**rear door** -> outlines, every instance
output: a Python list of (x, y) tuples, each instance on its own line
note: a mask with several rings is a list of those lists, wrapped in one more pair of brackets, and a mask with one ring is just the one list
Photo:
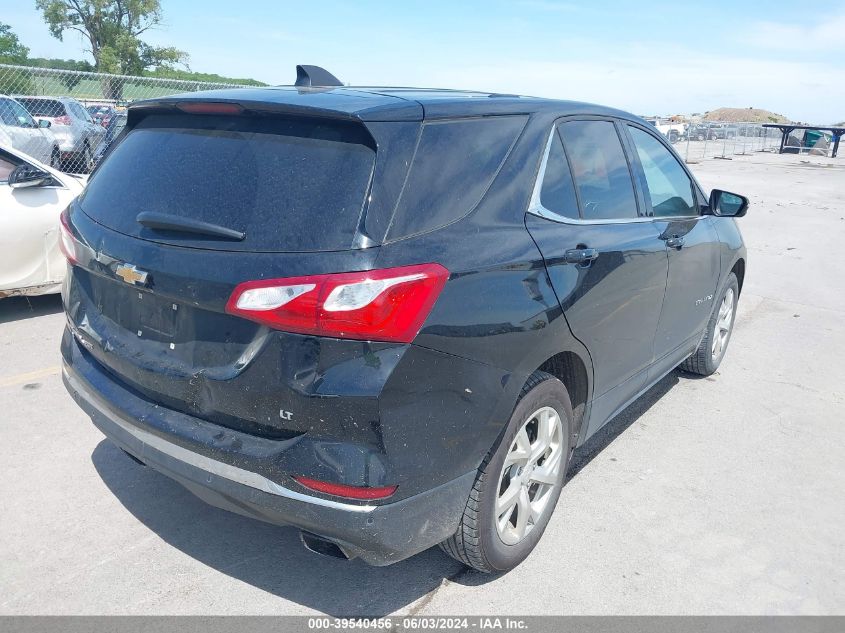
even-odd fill
[(49, 164), (52, 147), (49, 139), (39, 127), (39, 125), (25, 108), (17, 102), (10, 101), (9, 106), (18, 122), (20, 131), (25, 140), (25, 145), (20, 149), (42, 163)]
[(95, 122), (88, 111), (80, 104), (76, 102), (72, 102), (69, 104), (81, 126), (85, 131), (85, 137), (88, 138), (90, 147), (92, 152), (94, 151), (104, 135), (105, 129), (103, 126)]
[(2, 130), (12, 147), (21, 151), (25, 151), (24, 147), (25, 139), (22, 134), (22, 130), (19, 125), (11, 106), (12, 102), (10, 99), (0, 98), (0, 126), (2, 126)]
[(595, 401), (588, 434), (592, 432), (643, 387), (652, 357), (653, 341), (666, 285), (667, 255), (658, 231), (649, 218), (640, 213), (642, 202), (636, 189), (618, 124), (610, 119), (593, 118), (584, 120), (566, 120), (559, 124), (549, 139), (542, 177), (538, 182), (526, 224), (544, 256), (552, 282), (573, 334), (587, 347), (593, 361)]
[(711, 313), (720, 271), (720, 257), (717, 234), (713, 225), (713, 216), (701, 216), (702, 197), (689, 173), (662, 140), (645, 127), (628, 124), (626, 128), (632, 145), (637, 174), (646, 197), (646, 204), (668, 254), (669, 270), (666, 294), (655, 339), (655, 372), (665, 372), (682, 360), (696, 347)]

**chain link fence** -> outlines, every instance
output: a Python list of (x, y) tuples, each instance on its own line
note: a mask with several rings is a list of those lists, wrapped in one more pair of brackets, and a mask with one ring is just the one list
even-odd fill
[[(187, 80), (127, 76), (0, 64), (0, 144), (10, 145), (45, 163), (71, 173), (89, 173), (125, 124), (126, 106), (137, 100), (218, 88), (244, 87), (244, 84), (215, 83)], [(778, 152), (782, 135), (778, 129), (765, 128), (759, 123), (700, 121), (679, 122), (652, 120), (656, 128), (673, 144), (680, 155), (689, 163), (716, 158), (727, 159), (737, 155), (748, 155), (757, 152)], [(829, 155), (832, 145), (830, 133), (797, 131), (786, 139), (785, 152)], [(4, 97), (13, 96), (15, 101)]]
[(241, 84), (215, 83), (186, 80), (128, 76), (0, 64), (0, 142), (30, 155), (41, 162), (70, 173), (83, 174), (90, 172), (125, 124), (127, 106), (137, 100), (219, 88), (245, 87)]
[[(783, 133), (777, 128), (763, 127), (763, 123), (745, 122), (704, 121), (696, 122), (692, 121), (682, 123), (653, 123), (658, 130), (673, 144), (676, 150), (687, 163), (694, 163), (709, 159), (729, 159), (735, 156), (749, 155), (758, 152), (769, 152), (778, 153)], [(819, 130), (795, 130), (792, 134), (788, 135), (784, 147), (784, 153), (803, 154), (831, 156), (835, 140), (831, 133)]]

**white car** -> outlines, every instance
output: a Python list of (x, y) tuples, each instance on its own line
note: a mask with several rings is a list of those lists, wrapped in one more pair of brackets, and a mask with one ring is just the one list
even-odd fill
[(65, 174), (31, 158), (22, 152), (0, 144), (0, 298), (18, 295), (39, 295), (59, 292), (66, 272), (66, 263), (59, 246), (60, 234), (60, 214), (84, 188), (87, 179)]
[(61, 164), (61, 154), (58, 140), (50, 129), (51, 124), (48, 120), (36, 121), (25, 107), (11, 97), (0, 95), (0, 145), (9, 146), (26, 154), (43, 163), (48, 164), (58, 169)]

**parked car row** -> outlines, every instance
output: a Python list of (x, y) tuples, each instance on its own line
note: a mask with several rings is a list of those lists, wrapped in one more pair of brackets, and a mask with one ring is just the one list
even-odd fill
[(0, 142), (22, 152), (51, 167), (72, 173), (89, 173), (96, 164), (95, 156), (103, 154), (106, 148), (101, 146), (106, 139), (112, 139), (108, 132), (109, 126), (122, 116), (125, 122), (125, 114), (110, 106), (97, 106), (94, 115), (76, 100), (68, 97), (17, 96), (0, 96)]
[(701, 122), (703, 123), (688, 123), (679, 140), (696, 140), (700, 141), (709, 140), (717, 140), (730, 139), (740, 137), (753, 137), (758, 138), (766, 135), (766, 129), (759, 124), (746, 123)]
[(107, 129), (112, 118), (122, 113), (121, 111), (114, 107), (109, 105), (97, 105), (96, 104), (86, 106), (86, 109), (95, 122)]
[(684, 132), (684, 127), (683, 123), (679, 123), (669, 120), (653, 119), (646, 119), (646, 121), (657, 129), (662, 135), (668, 139), (670, 143), (675, 143), (680, 139)]
[(63, 168), (70, 172), (87, 173), (94, 167), (93, 157), (94, 153), (105, 134), (103, 127), (95, 123), (88, 111), (76, 100), (68, 97), (41, 97), (19, 96), (15, 98), (36, 118), (50, 122), (52, 131), (58, 141)]

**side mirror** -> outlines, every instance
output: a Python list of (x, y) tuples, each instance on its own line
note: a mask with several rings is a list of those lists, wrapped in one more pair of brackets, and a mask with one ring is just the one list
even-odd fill
[(748, 199), (743, 196), (721, 190), (715, 189), (711, 193), (709, 201), (709, 213), (715, 216), (722, 217), (741, 217), (745, 216), (749, 205)]
[(22, 188), (43, 186), (52, 182), (52, 176), (46, 172), (26, 163), (23, 163), (15, 168), (8, 176), (8, 183), (11, 188)]
[(44, 119), (39, 119), (38, 122), (38, 127), (41, 128), (50, 128), (51, 126), (51, 121)]

